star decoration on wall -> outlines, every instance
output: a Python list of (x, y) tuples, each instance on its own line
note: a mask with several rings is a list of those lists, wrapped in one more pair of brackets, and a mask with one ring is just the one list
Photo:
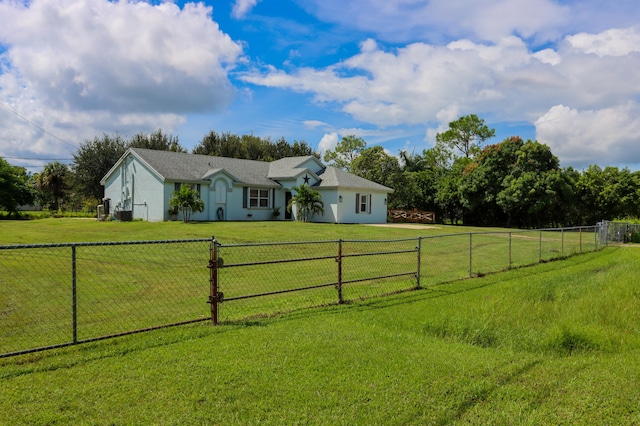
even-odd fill
[(305, 177), (303, 179), (305, 184), (309, 184), (310, 179), (306, 174)]

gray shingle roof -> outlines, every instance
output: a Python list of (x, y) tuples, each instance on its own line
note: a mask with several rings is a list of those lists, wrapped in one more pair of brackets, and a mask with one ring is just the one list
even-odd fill
[[(271, 179), (296, 178), (304, 169), (297, 167), (309, 160), (312, 156), (284, 158), (270, 163), (268, 162), (202, 155), (136, 148), (129, 149), (165, 180), (180, 182), (195, 182), (205, 180), (203, 178), (224, 170), (241, 183), (258, 186), (279, 187), (279, 183)], [(393, 189), (387, 187), (349, 173), (337, 168), (328, 166), (317, 173), (321, 180), (313, 186), (320, 188), (345, 188), (393, 192)]]
[(272, 179), (293, 178), (299, 175), (304, 169), (298, 167), (310, 159), (316, 157), (310, 156), (303, 156), (301, 157), (288, 157), (277, 160), (270, 163), (268, 177)]
[(177, 181), (199, 181), (204, 176), (223, 168), (243, 183), (254, 185), (269, 186), (279, 186), (275, 182), (267, 178), (270, 163), (266, 162), (231, 158), (153, 150), (136, 148), (130, 149), (166, 180)]
[(321, 179), (322, 180), (313, 186), (323, 188), (325, 187), (330, 188), (337, 187), (353, 189), (373, 190), (380, 191), (393, 192), (393, 189), (387, 187), (366, 179), (346, 172), (341, 169), (329, 166), (322, 172), (318, 174)]

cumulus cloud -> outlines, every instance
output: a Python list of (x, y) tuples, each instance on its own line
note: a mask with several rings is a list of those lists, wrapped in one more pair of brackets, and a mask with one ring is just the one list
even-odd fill
[[(1, 54), (0, 100), (25, 116), (36, 120), (39, 114), (48, 119), (39, 123), (48, 129), (65, 134), (65, 126), (73, 130), (74, 139), (83, 134), (99, 135), (104, 131), (125, 131), (136, 126), (152, 126), (136, 128), (135, 132), (161, 127), (169, 129), (183, 121), (186, 113), (219, 111), (231, 102), (235, 92), (226, 75), (242, 55), (242, 48), (223, 33), (212, 19), (212, 10), (202, 4), (186, 4), (182, 9), (170, 2), (153, 5), (142, 2), (110, 2), (106, 0), (52, 1), (36, 0), (25, 4), (9, 1), (0, 2), (0, 44), (7, 49)], [(4, 140), (8, 132), (0, 131), (0, 140)], [(32, 149), (37, 152), (37, 142)]]
[(510, 94), (552, 92), (567, 83), (554, 67), (537, 59), (520, 39), (510, 36), (494, 44), (480, 44), (467, 40), (456, 41), (444, 46), (416, 43), (390, 51), (380, 48), (371, 40), (363, 41), (360, 53), (340, 63), (321, 69), (302, 68), (289, 73), (271, 67), (260, 73), (247, 74), (243, 77), (246, 81), (264, 86), (286, 88), (301, 92), (312, 93), (316, 101), (338, 103), (344, 111), (359, 120), (380, 126), (427, 123), (437, 117), (440, 112), (455, 107), (459, 112), (495, 110), (504, 110), (506, 115), (519, 114), (514, 108), (521, 100), (508, 98)]
[(601, 57), (606, 56), (624, 56), (636, 52), (640, 52), (640, 34), (639, 27), (634, 28), (620, 29), (612, 29), (596, 34), (581, 33), (567, 37), (568, 42), (576, 49), (588, 53), (596, 54)]
[(535, 122), (537, 140), (550, 146), (554, 154), (562, 158), (571, 158), (576, 165), (585, 167), (596, 162), (606, 164), (619, 164), (640, 163), (640, 149), (638, 145), (637, 136), (640, 132), (640, 104), (633, 102), (627, 102), (621, 105), (595, 110), (579, 110), (562, 105), (553, 106)]
[[(591, 35), (569, 36), (556, 47), (533, 52), (522, 38), (510, 35), (492, 43), (479, 43), (464, 38), (444, 45), (417, 43), (394, 49), (385, 49), (373, 40), (363, 41), (359, 53), (339, 63), (320, 69), (305, 68), (287, 72), (272, 67), (245, 75), (244, 80), (255, 84), (289, 89), (312, 94), (316, 102), (336, 105), (353, 118), (380, 128), (424, 124), (427, 128), (424, 139), (433, 141), (436, 133), (445, 129), (447, 124), (461, 115), (474, 113), (484, 117), (498, 117), (500, 121), (537, 122), (540, 136), (552, 141), (548, 126), (537, 120), (541, 117), (548, 119), (552, 106), (565, 105), (579, 112), (580, 117), (590, 117), (590, 110), (593, 121), (601, 124), (608, 120), (615, 122), (617, 128), (626, 130), (635, 129), (636, 120), (628, 111), (628, 103), (640, 97), (640, 80), (636, 75), (640, 65), (640, 55), (635, 54), (637, 29), (632, 28)], [(578, 152), (567, 146), (558, 153), (581, 162)], [(613, 131), (608, 138), (615, 137), (624, 145), (630, 140)], [(597, 155), (594, 147), (583, 151), (591, 155)], [(610, 111), (621, 113), (614, 121)]]
[(339, 135), (335, 132), (331, 132), (333, 133), (328, 133), (323, 136), (318, 144), (318, 148), (319, 154), (323, 157), (326, 151), (335, 149), (336, 146), (339, 141)]

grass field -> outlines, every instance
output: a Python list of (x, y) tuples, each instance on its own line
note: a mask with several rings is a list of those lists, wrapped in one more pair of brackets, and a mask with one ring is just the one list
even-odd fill
[[(427, 286), (506, 269), (577, 252), (582, 245), (585, 250), (595, 249), (591, 234), (565, 233), (546, 231), (508, 232), (454, 233), (470, 229), (454, 227), (420, 227), (414, 229), (287, 223), (282, 222), (194, 224), (171, 223), (151, 224), (140, 222), (125, 223), (67, 219), (9, 222), (0, 222), (3, 238), (34, 244), (38, 239), (76, 241), (108, 240), (112, 241), (200, 238), (178, 243), (54, 246), (48, 245), (0, 250), (0, 355), (90, 339), (169, 324), (210, 318), (208, 267), (210, 242), (206, 231), (220, 235), (220, 254), (227, 266), (219, 271), (219, 286), (227, 301), (218, 306), (222, 322), (338, 303), (340, 299), (336, 287), (339, 274), (342, 282), (342, 300), (353, 301), (416, 288), (419, 268), (421, 286)], [(247, 237), (268, 242), (275, 238), (297, 242), (293, 244), (245, 244)], [(267, 263), (300, 258), (316, 259), (299, 262)], [(337, 260), (339, 250), (343, 255), (339, 270)], [(294, 293), (289, 290), (316, 287)]]
[[(349, 304), (299, 310), (282, 315), (226, 323), (218, 327), (200, 323), (43, 352), (0, 359), (0, 424), (551, 424), (640, 424), (640, 365), (638, 359), (640, 324), (638, 248), (610, 247), (600, 251), (473, 279), (434, 284), (425, 278), (424, 289)], [(406, 238), (433, 235), (433, 241), (423, 240), (426, 252), (422, 267), (427, 277), (468, 275), (468, 253), (456, 258), (461, 245), (469, 246), (469, 236), (439, 237), (453, 229), (408, 230), (351, 226), (288, 224), (183, 224), (108, 223), (43, 220), (38, 224), (0, 222), (0, 238), (3, 243), (51, 242), (57, 238), (69, 241), (144, 239), (204, 238), (211, 232), (226, 243), (246, 242), (257, 236), (264, 241), (326, 239)], [(521, 234), (519, 239), (537, 245), (542, 238), (549, 256), (577, 248), (575, 236), (567, 236), (565, 248), (553, 234)], [(488, 259), (508, 265), (502, 254), (507, 240), (503, 234), (473, 235), (472, 244), (487, 248)], [(529, 256), (515, 248), (514, 257), (537, 261), (538, 248)], [(155, 290), (138, 288), (135, 295)], [(436, 252), (445, 252), (444, 258), (434, 258)]]

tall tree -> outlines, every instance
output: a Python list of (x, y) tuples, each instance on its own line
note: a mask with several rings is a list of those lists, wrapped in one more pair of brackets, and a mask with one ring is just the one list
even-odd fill
[(436, 143), (451, 150), (456, 149), (461, 152), (464, 157), (468, 158), (472, 157), (480, 151), (481, 144), (488, 139), (495, 136), (495, 129), (490, 129), (484, 124), (484, 120), (479, 118), (472, 113), (471, 115), (463, 116), (457, 120), (449, 123), (449, 129), (442, 133), (436, 134)]
[(292, 187), (291, 190), (295, 192), (292, 197), (287, 206), (287, 211), (292, 211), (294, 205), (296, 208), (296, 219), (303, 222), (307, 222), (309, 218), (314, 216), (316, 214), (324, 214), (324, 205), (320, 193), (316, 190), (310, 188), (306, 183), (298, 187)]
[(188, 152), (185, 148), (181, 146), (178, 136), (168, 135), (164, 133), (160, 128), (150, 134), (139, 133), (133, 136), (128, 143), (128, 147), (137, 148), (143, 148), (157, 150), (176, 152)]
[(463, 200), (468, 211), (464, 222), (479, 225), (510, 226), (531, 227), (558, 224), (564, 219), (563, 208), (572, 196), (572, 189), (569, 181), (559, 168), (559, 162), (547, 146), (534, 141), (523, 142), (519, 137), (512, 137), (498, 144), (485, 147), (473, 162), (466, 167), (461, 185)]
[(344, 170), (351, 172), (351, 167), (352, 163), (366, 147), (366, 142), (361, 138), (354, 135), (349, 135), (342, 138), (340, 142), (336, 146), (334, 150), (327, 150), (324, 156), (324, 161)]
[(39, 173), (36, 179), (36, 185), (39, 192), (39, 197), (43, 204), (48, 204), (49, 209), (57, 212), (68, 197), (68, 192), (71, 186), (71, 173), (68, 166), (58, 161), (54, 161), (45, 165), (41, 173)]
[(388, 187), (394, 189), (393, 193), (389, 194), (388, 203), (388, 208), (410, 208), (413, 203), (413, 197), (415, 190), (412, 179), (408, 173), (404, 173), (397, 158), (386, 153), (381, 146), (373, 146), (362, 150), (358, 156), (351, 162), (351, 172), (356, 175)]
[(82, 143), (75, 154), (73, 154), (74, 162), (72, 167), (75, 177), (76, 186), (79, 193), (83, 196), (89, 198), (94, 198), (100, 200), (103, 196), (103, 190), (100, 181), (124, 153), (127, 146), (125, 141), (118, 133), (114, 136), (104, 134), (102, 138), (95, 137), (93, 140), (89, 140)]
[(18, 215), (18, 208), (22, 205), (32, 204), (34, 200), (34, 193), (29, 182), (30, 178), (25, 168), (12, 165), (0, 157), (0, 209), (4, 210), (13, 215)]

